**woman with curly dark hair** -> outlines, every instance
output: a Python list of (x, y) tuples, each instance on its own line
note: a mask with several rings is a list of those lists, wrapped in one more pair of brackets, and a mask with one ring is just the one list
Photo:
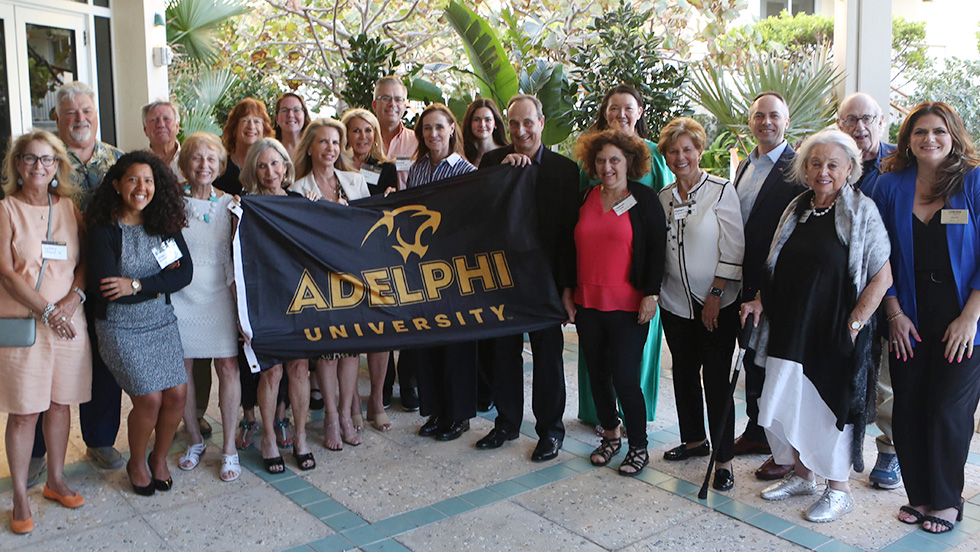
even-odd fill
[[(144, 496), (152, 495), (156, 490), (167, 491), (174, 484), (165, 459), (182, 416), (186, 396), (186, 375), (177, 321), (170, 303), (170, 295), (189, 284), (193, 273), (192, 261), (181, 233), (187, 222), (181, 193), (173, 172), (150, 152), (138, 151), (125, 155), (111, 168), (96, 191), (87, 212), (89, 228), (88, 271), (89, 295), (95, 303), (96, 328), (101, 355), (118, 383), (131, 397), (133, 408), (128, 418), (128, 435), (131, 454), (127, 469), (134, 492)], [(147, 464), (146, 447), (155, 429), (155, 442)]]

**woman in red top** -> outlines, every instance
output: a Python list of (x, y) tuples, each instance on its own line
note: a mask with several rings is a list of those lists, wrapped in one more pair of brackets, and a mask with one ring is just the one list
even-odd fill
[(563, 300), (572, 312), (592, 384), (592, 394), (605, 435), (589, 460), (598, 467), (608, 464), (621, 447), (621, 433), (617, 404), (619, 398), (630, 437), (629, 451), (618, 471), (624, 475), (637, 475), (648, 463), (645, 404), (640, 385), (640, 367), (649, 321), (655, 316), (663, 271), (666, 236), (665, 216), (654, 191), (634, 180), (650, 171), (650, 153), (643, 140), (618, 130), (584, 134), (578, 141), (576, 153), (590, 177), (601, 182), (585, 191), (574, 236), (577, 253), (577, 285), (573, 293), (566, 293)]

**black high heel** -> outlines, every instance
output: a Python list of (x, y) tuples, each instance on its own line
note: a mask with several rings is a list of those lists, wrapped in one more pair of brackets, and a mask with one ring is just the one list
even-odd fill
[[(944, 519), (932, 515), (928, 515), (923, 518), (923, 522), (928, 522), (932, 524), (932, 528), (927, 530), (923, 524), (922, 530), (932, 534), (941, 534), (946, 533), (954, 529), (955, 524)], [(964, 500), (961, 496), (960, 504), (956, 507), (957, 511), (956, 522), (960, 522), (963, 520)], [(939, 527), (943, 530), (934, 530)]]
[(151, 481), (148, 485), (144, 486), (137, 486), (132, 480), (130, 468), (128, 462), (126, 467), (128, 476), (134, 493), (141, 496), (152, 496), (155, 492), (155, 487), (154, 482), (156, 481), (151, 477)]

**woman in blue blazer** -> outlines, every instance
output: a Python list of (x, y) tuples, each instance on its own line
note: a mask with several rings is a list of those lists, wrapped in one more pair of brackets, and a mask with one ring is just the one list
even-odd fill
[(893, 355), (892, 374), (895, 394), (894, 439), (910, 504), (902, 507), (897, 519), (908, 524), (922, 523), (923, 529), (934, 534), (949, 531), (962, 517), (964, 470), (973, 431), (973, 418), (980, 396), (980, 357), (972, 358), (978, 335), (980, 312), (980, 157), (957, 112), (942, 102), (923, 102), (911, 112), (901, 127), (896, 153), (883, 162), (884, 174), (874, 195), (892, 242), (891, 262), (895, 283), (884, 298)]

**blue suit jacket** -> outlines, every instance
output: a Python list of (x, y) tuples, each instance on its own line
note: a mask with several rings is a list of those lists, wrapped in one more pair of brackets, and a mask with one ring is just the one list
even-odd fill
[(893, 153), (896, 149), (895, 145), (880, 142), (877, 158), (871, 169), (862, 174), (861, 178), (855, 183), (855, 187), (864, 193), (867, 197), (874, 197), (874, 193), (877, 187), (877, 181), (881, 176), (880, 169), (880, 165), (883, 159)]
[[(891, 263), (894, 283), (886, 295), (896, 296), (902, 309), (917, 328), (919, 327), (916, 304), (914, 271), (912, 221), (915, 190), (916, 166), (900, 172), (883, 174), (878, 180), (874, 196), (892, 243)], [(966, 175), (962, 192), (950, 198), (949, 209), (968, 209), (969, 215), (967, 224), (950, 224), (946, 226), (949, 254), (961, 310), (973, 290), (980, 289), (980, 189), (980, 168), (975, 168)], [(980, 346), (980, 330), (973, 343)]]

